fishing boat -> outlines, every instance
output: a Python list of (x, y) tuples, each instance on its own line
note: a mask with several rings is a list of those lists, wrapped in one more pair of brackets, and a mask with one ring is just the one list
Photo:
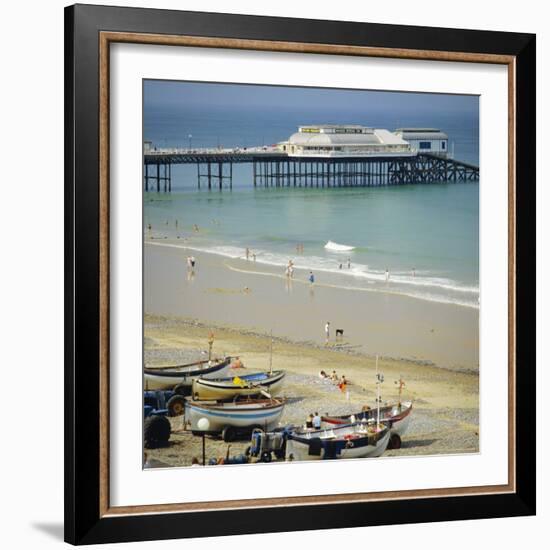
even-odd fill
[(286, 445), (286, 460), (311, 460), (380, 457), (387, 448), (390, 438), (390, 428), (386, 425), (379, 425), (377, 429), (374, 424), (364, 421), (342, 426), (318, 430), (297, 430), (290, 433), (287, 438)]
[[(402, 437), (408, 428), (411, 419), (412, 405), (410, 401), (383, 406), (379, 408), (380, 422), (389, 425), (391, 433)], [(370, 408), (351, 415), (333, 416), (326, 415), (321, 417), (321, 420), (326, 423), (336, 425), (342, 425), (349, 424), (355, 421), (367, 420), (376, 420), (377, 412), (377, 408), (371, 409)]]
[[(284, 400), (274, 398), (270, 399), (240, 398), (230, 401), (223, 402), (207, 401), (194, 401), (188, 398), (186, 402), (186, 422), (190, 424), (191, 429), (194, 434), (217, 434), (221, 433), (224, 441), (232, 441), (241, 432), (249, 432), (258, 427), (264, 431), (272, 429), (279, 423), (284, 407)], [(199, 420), (206, 418), (209, 424), (207, 432), (199, 427)]]
[(231, 358), (227, 357), (223, 359), (205, 360), (182, 365), (150, 368), (144, 368), (144, 389), (148, 390), (171, 389), (179, 385), (186, 386), (190, 388), (194, 379), (201, 376), (214, 373), (222, 369), (230, 364)]
[(193, 380), (192, 387), (192, 395), (194, 400), (230, 400), (238, 396), (269, 395), (276, 395), (282, 386), (284, 376), (285, 372), (281, 370), (276, 370), (271, 372), (262, 372), (247, 374), (241, 374), (237, 376), (214, 378), (198, 378)]

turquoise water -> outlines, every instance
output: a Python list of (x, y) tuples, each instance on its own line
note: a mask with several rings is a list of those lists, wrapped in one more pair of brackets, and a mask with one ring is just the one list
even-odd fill
[[(289, 260), (293, 260), (297, 269), (296, 276), (305, 277), (311, 269), (319, 280), (330, 279), (332, 284), (365, 288), (377, 292), (395, 292), (423, 299), (479, 307), (479, 285), (478, 237), (479, 229), (479, 183), (443, 183), (424, 185), (371, 188), (302, 189), (298, 188), (253, 188), (251, 165), (233, 165), (233, 190), (197, 190), (196, 165), (172, 167), (172, 194), (144, 193), (144, 222), (151, 225), (153, 238), (173, 238), (187, 248), (206, 251), (234, 258), (244, 257), (246, 248), (256, 255), (257, 267), (272, 265), (284, 272)], [(390, 129), (402, 126), (437, 127), (446, 132), (455, 158), (477, 164), (479, 159), (478, 99), (473, 97), (402, 93), (304, 89), (264, 86), (239, 86), (157, 82), (145, 84), (144, 92), (144, 137), (159, 147), (226, 147), (268, 145), (288, 138), (300, 124), (329, 123), (352, 123)], [(349, 252), (338, 252), (324, 248), (329, 241), (355, 248)], [(296, 251), (297, 243), (303, 245), (303, 254)], [(198, 224), (199, 232), (193, 231), (193, 224)]]
[[(354, 286), (382, 292), (395, 292), (429, 300), (478, 307), (479, 286), (478, 275), (478, 183), (459, 184), (445, 184), (349, 189), (264, 189), (238, 188), (232, 192), (182, 191), (166, 195), (150, 193), (144, 195), (144, 219), (146, 228), (151, 223), (153, 238), (174, 238), (189, 250), (206, 251), (233, 258), (245, 258), (246, 247), (250, 249), (250, 262), (255, 253), (257, 268), (263, 264), (278, 267), (283, 274), (289, 260), (293, 261), (298, 273), (302, 270), (313, 271), (318, 281), (329, 278), (344, 286)], [(325, 248), (328, 241), (352, 247), (352, 251), (340, 252)], [(303, 245), (303, 252), (295, 250), (298, 244)], [(200, 231), (192, 229), (195, 223)], [(390, 277), (386, 281), (386, 268)]]

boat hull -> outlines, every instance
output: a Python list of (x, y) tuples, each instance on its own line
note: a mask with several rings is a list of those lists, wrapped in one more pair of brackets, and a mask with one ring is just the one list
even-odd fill
[(301, 437), (290, 436), (286, 443), (286, 459), (302, 461), (336, 459), (374, 458), (382, 455), (388, 447), (391, 435), (389, 429), (385, 429), (383, 433), (376, 439), (365, 437), (347, 441), (340, 438), (336, 438), (332, 440), (322, 440), (316, 452), (312, 450), (311, 444), (314, 437), (308, 439)]
[(228, 400), (243, 396), (252, 396), (261, 394), (262, 390), (272, 395), (277, 395), (283, 386), (284, 372), (280, 371), (264, 379), (255, 379), (245, 376), (241, 377), (244, 381), (246, 385), (240, 385), (233, 382), (233, 379), (225, 379), (221, 380), (200, 378), (193, 381), (192, 388), (192, 395), (194, 400)]
[(265, 431), (272, 429), (277, 426), (282, 415), (285, 403), (279, 399), (271, 403), (260, 404), (250, 403), (228, 403), (206, 404), (201, 402), (187, 401), (186, 406), (186, 420), (190, 425), (192, 432), (202, 432), (198, 424), (200, 419), (205, 418), (209, 421), (208, 433), (221, 433), (227, 425), (237, 429), (250, 429), (254, 427), (260, 427)]
[[(411, 420), (412, 402), (403, 402), (400, 408), (395, 405), (380, 408), (380, 421), (389, 424), (390, 430), (392, 434), (396, 434), (401, 437), (405, 434), (409, 426)], [(350, 424), (351, 415), (345, 416), (336, 416), (338, 417), (323, 416), (322, 421), (328, 424), (339, 425)], [(376, 408), (371, 410), (358, 413), (354, 415), (357, 421), (362, 420), (376, 419)]]
[(224, 368), (230, 363), (230, 359), (229, 358), (210, 366), (206, 361), (183, 367), (180, 369), (176, 368), (160, 368), (156, 369), (144, 368), (144, 390), (159, 390), (172, 389), (179, 384), (191, 388), (194, 379), (209, 374), (214, 373)]

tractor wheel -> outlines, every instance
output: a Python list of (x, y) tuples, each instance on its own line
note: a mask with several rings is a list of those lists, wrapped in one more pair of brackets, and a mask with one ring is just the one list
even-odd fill
[(185, 399), (181, 394), (177, 394), (168, 399), (167, 406), (168, 412), (170, 417), (180, 416), (185, 413)]
[(235, 429), (231, 426), (225, 426), (222, 432), (222, 438), (224, 442), (232, 442), (234, 441), (236, 437), (236, 433)]
[(145, 448), (153, 449), (159, 447), (166, 446), (170, 437), (170, 433), (171, 429), (169, 420), (164, 416), (153, 415), (145, 419), (144, 426), (144, 444)]
[(173, 388), (173, 391), (178, 395), (182, 396), (186, 396), (191, 395), (191, 387), (188, 385), (182, 384), (180, 383)]
[(388, 445), (388, 449), (392, 450), (395, 449), (400, 449), (401, 447), (401, 439), (399, 435), (397, 434), (392, 434)]
[(261, 462), (268, 463), (270, 463), (272, 459), (272, 457), (271, 452), (267, 451), (264, 451), (261, 456)]

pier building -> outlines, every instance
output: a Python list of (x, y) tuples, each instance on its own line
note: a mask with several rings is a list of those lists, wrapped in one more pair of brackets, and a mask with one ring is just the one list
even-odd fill
[(407, 142), (414, 151), (418, 153), (429, 153), (444, 157), (448, 157), (448, 138), (447, 134), (436, 128), (399, 128), (394, 131), (395, 135)]
[(279, 144), (279, 149), (290, 157), (358, 158), (369, 157), (403, 157), (412, 156), (417, 153), (411, 148), (410, 144), (399, 136), (385, 129), (379, 129), (358, 125), (345, 125), (326, 124), (318, 125), (299, 126), (298, 132), (291, 135), (288, 140)]

